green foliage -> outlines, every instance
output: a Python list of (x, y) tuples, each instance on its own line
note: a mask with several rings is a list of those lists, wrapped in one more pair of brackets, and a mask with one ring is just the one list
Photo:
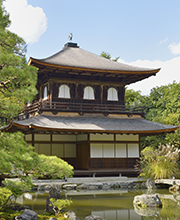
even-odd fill
[(50, 200), (52, 204), (50, 205), (53, 206), (53, 209), (55, 213), (55, 215), (59, 215), (60, 214), (62, 209), (67, 207), (71, 205), (72, 203), (72, 201), (67, 199), (63, 200), (65, 199), (57, 199), (57, 200), (53, 198), (50, 199)]
[[(172, 82), (174, 83), (164, 86), (156, 87), (151, 90), (150, 95), (146, 96), (142, 96), (140, 91), (138, 91), (130, 90), (126, 89), (125, 94), (126, 100), (126, 104), (129, 105), (141, 106), (145, 106), (145, 119), (159, 123), (163, 124), (174, 125), (179, 125), (180, 121), (180, 95), (179, 97), (180, 89), (180, 83)], [(166, 144), (171, 143), (169, 144), (175, 145), (180, 148), (180, 129), (178, 130), (177, 130), (173, 133), (163, 135), (153, 136), (142, 138), (142, 148), (143, 148), (147, 146), (152, 146), (158, 148), (159, 144), (159, 143)]]
[(18, 177), (23, 176), (27, 176), (39, 163), (39, 156), (33, 151), (33, 147), (28, 145), (25, 141), (24, 139), (24, 135), (23, 134), (19, 132), (13, 133), (8, 133), (0, 132), (0, 162), (1, 160), (0, 167), (0, 172), (1, 176), (4, 173), (9, 174), (9, 175)]
[(37, 78), (37, 68), (30, 66), (28, 66), (25, 57), (26, 49), (26, 45), (23, 39), (11, 32), (6, 29), (10, 23), (9, 16), (2, 6), (2, 1), (0, 1), (0, 118), (6, 118), (9, 120), (15, 116), (17, 116), (19, 111), (22, 110), (25, 104), (33, 99), (37, 92), (35, 87)]
[(140, 176), (144, 177), (146, 179), (150, 178), (155, 179), (161, 179), (172, 178), (173, 176), (178, 177), (179, 173), (178, 163), (177, 163), (179, 159), (179, 154), (180, 150), (174, 146), (168, 145), (159, 145), (158, 149), (155, 149), (151, 147), (147, 147), (143, 150), (142, 151), (142, 158), (141, 156), (140, 161), (137, 165), (137, 168), (141, 168), (141, 172)]
[(119, 57), (117, 57), (114, 59), (112, 59), (111, 55), (107, 52), (102, 51), (100, 55), (100, 56), (105, 58), (108, 59), (112, 60), (116, 62), (118, 61)]
[(73, 173), (73, 167), (63, 160), (55, 156), (53, 156), (39, 155), (40, 159), (40, 163), (41, 165), (36, 169), (34, 174), (36, 177), (51, 178), (53, 179), (58, 178), (63, 179), (66, 177), (72, 177)]
[(12, 194), (11, 190), (7, 189), (9, 188), (3, 187), (5, 188), (0, 188), (0, 210), (4, 209), (6, 206), (10, 197)]
[(126, 89), (125, 92), (125, 104), (127, 105), (134, 106), (138, 106), (142, 105), (142, 101), (145, 96), (142, 96), (140, 91), (135, 91), (132, 89)]

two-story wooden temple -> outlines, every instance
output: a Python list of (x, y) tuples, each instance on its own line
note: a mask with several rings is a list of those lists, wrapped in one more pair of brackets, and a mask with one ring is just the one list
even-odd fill
[(76, 43), (68, 42), (61, 51), (45, 59), (40, 59), (30, 58), (29, 64), (38, 67), (38, 75), (37, 88), (39, 92), (32, 104), (28, 104), (22, 114), (17, 119), (1, 129), (5, 131), (20, 131), (24, 133), (26, 141), (34, 146), (36, 152), (40, 154), (51, 155), (55, 155), (63, 159), (74, 166), (75, 175), (95, 174), (131, 174), (135, 172), (134, 166), (140, 155), (140, 140), (141, 136), (162, 134), (172, 132), (179, 127), (160, 124), (145, 120), (143, 107), (125, 106), (125, 86), (155, 75), (161, 69), (152, 69), (135, 67), (106, 59), (81, 49)]

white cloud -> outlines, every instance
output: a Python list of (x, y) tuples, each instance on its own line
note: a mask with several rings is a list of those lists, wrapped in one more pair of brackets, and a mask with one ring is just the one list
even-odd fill
[(162, 44), (166, 42), (167, 42), (168, 38), (168, 37), (164, 39), (159, 42), (158, 45)]
[(172, 53), (175, 54), (180, 54), (180, 43), (178, 44), (175, 43), (171, 44), (168, 46)]
[(42, 9), (43, 8), (37, 7), (33, 7), (32, 5), (28, 5), (27, 0), (5, 0), (4, 5), (6, 10), (10, 15), (11, 24), (9, 28), (8, 28), (10, 31), (15, 33), (23, 38), (26, 42), (27, 43), (32, 43), (37, 42), (42, 34), (46, 31), (47, 27), (47, 18), (45, 14)]
[(151, 89), (155, 87), (158, 87), (162, 85), (167, 85), (174, 82), (175, 80), (178, 84), (180, 81), (180, 57), (177, 57), (170, 60), (164, 62), (162, 61), (156, 61), (142, 60), (138, 60), (134, 62), (128, 63), (131, 65), (142, 67), (157, 68), (161, 68), (161, 69), (157, 74), (156, 76), (152, 76), (146, 79), (139, 82), (134, 83), (128, 86), (128, 89), (134, 89), (135, 91), (140, 90), (144, 96), (149, 94)]

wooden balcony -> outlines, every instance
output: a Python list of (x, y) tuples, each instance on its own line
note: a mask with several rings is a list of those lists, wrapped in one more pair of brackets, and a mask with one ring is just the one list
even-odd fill
[(45, 112), (51, 112), (56, 115), (57, 113), (62, 112), (76, 112), (82, 115), (85, 113), (102, 113), (106, 116), (109, 114), (125, 114), (129, 116), (129, 117), (133, 115), (140, 115), (144, 118), (144, 106), (129, 106), (121, 105), (111, 104), (83, 103), (62, 102), (61, 102), (54, 102), (44, 101), (40, 102), (36, 102), (30, 105), (25, 107), (25, 109), (20, 113), (28, 115), (36, 112), (40, 113)]

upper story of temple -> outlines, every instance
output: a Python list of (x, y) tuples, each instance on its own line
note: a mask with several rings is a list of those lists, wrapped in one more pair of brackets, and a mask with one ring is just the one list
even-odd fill
[(48, 111), (54, 114), (61, 112), (75, 112), (81, 115), (85, 113), (101, 113), (105, 115), (112, 114), (125, 114), (129, 116), (136, 115), (144, 116), (144, 111), (143, 107), (125, 106), (125, 86), (147, 78), (156, 74), (161, 69), (153, 69), (136, 67), (110, 60), (81, 49), (76, 43), (68, 42), (61, 51), (45, 59), (40, 59), (30, 58), (28, 64), (38, 68), (38, 77), (37, 84), (38, 94), (32, 104), (27, 105), (24, 111), (27, 115), (36, 112), (44, 112)]

